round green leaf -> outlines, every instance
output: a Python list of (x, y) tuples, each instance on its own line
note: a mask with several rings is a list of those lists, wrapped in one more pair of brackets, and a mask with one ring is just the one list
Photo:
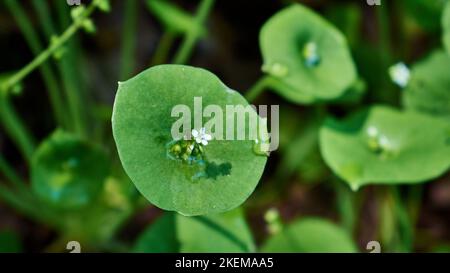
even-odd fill
[(181, 247), (180, 252), (195, 253), (215, 252), (218, 253), (232, 253), (253, 252), (255, 248), (252, 236), (240, 209), (237, 209), (226, 213), (213, 215), (192, 217), (186, 217), (181, 215), (177, 215), (177, 232)]
[(443, 42), (448, 54), (450, 54), (450, 1), (448, 1), (445, 7), (442, 18), (443, 34)]
[(268, 241), (263, 245), (262, 250), (264, 252), (285, 253), (353, 253), (358, 251), (356, 246), (351, 237), (341, 228), (326, 220), (314, 218), (305, 218), (291, 224), (284, 229), (279, 233), (268, 239)]
[(332, 25), (311, 10), (301, 5), (295, 4), (279, 12), (266, 22), (260, 33), (260, 45), (264, 61), (263, 70), (268, 74), (282, 83), (270, 86), (287, 99), (299, 103), (311, 103), (317, 100), (331, 100), (339, 97), (357, 80), (357, 74), (345, 37)]
[(405, 89), (402, 97), (404, 106), (407, 108), (441, 117), (448, 121), (450, 120), (450, 55), (441, 50), (433, 52), (433, 53), (423, 61), (413, 66), (410, 81)]
[(343, 179), (355, 190), (364, 185), (371, 184), (388, 184), (417, 183), (432, 179), (444, 173), (450, 166), (450, 127), (445, 121), (412, 111), (403, 112), (384, 106), (374, 106), (367, 110), (359, 112), (341, 121), (330, 119), (325, 122), (320, 131), (320, 140), (321, 152), (328, 166), (339, 176)]
[(31, 171), (32, 187), (36, 194), (42, 199), (52, 204), (61, 208), (75, 208), (83, 206), (91, 202), (100, 193), (105, 179), (109, 171), (109, 164), (107, 156), (101, 149), (81, 140), (76, 136), (60, 131), (56, 131), (39, 146), (32, 159), (31, 166)]
[[(194, 109), (194, 97), (202, 97), (202, 106), (217, 105), (225, 113), (226, 105), (232, 106), (239, 105), (246, 107), (248, 103), (239, 93), (228, 88), (213, 74), (202, 69), (178, 65), (164, 65), (151, 68), (125, 82), (120, 83), (114, 106), (112, 120), (114, 137), (123, 167), (139, 191), (153, 204), (163, 209), (176, 211), (186, 215), (197, 215), (224, 212), (232, 209), (243, 203), (254, 190), (262, 174), (267, 158), (254, 152), (254, 140), (213, 140), (203, 149), (207, 160), (191, 164), (177, 160), (167, 154), (169, 145), (174, 142), (171, 133), (172, 124), (179, 119), (171, 116), (172, 108), (177, 105), (184, 105), (190, 108), (194, 119), (194, 112), (200, 109)], [(211, 119), (203, 117), (202, 125)], [(246, 132), (248, 128), (248, 122), (246, 122)]]

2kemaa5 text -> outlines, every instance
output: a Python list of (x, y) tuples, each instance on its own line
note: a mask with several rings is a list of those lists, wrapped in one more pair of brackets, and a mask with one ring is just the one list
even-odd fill
[(272, 268), (274, 265), (273, 258), (249, 258), (251, 257), (243, 258), (221, 258), (217, 261), (208, 259), (191, 259), (183, 257), (181, 259), (177, 259), (175, 263), (175, 268), (200, 268), (203, 270), (207, 270), (208, 266), (216, 267), (221, 268)]

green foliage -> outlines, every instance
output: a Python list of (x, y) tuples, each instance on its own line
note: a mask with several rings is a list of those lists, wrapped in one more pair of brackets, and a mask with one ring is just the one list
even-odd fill
[(303, 218), (287, 226), (279, 233), (268, 239), (268, 241), (263, 245), (262, 250), (264, 252), (301, 253), (353, 253), (358, 251), (356, 246), (352, 239), (343, 229), (328, 221), (316, 218)]
[(438, 176), (447, 171), (450, 166), (450, 158), (449, 125), (444, 121), (412, 111), (401, 112), (386, 106), (373, 106), (369, 109), (359, 112), (341, 121), (330, 119), (322, 126), (320, 133), (320, 141), (321, 151), (327, 165), (339, 176), (343, 179), (355, 190), (364, 185), (371, 184), (395, 184), (424, 182)]
[(177, 215), (177, 231), (181, 246), (180, 252), (224, 252), (228, 253), (253, 252), (255, 248), (252, 236), (240, 209), (237, 209), (226, 213), (214, 215), (192, 217), (188, 217)]
[[(115, 101), (112, 122), (114, 136), (121, 161), (125, 170), (138, 189), (150, 202), (163, 209), (176, 211), (186, 215), (196, 215), (217, 213), (231, 210), (245, 201), (255, 188), (262, 174), (267, 157), (256, 155), (253, 151), (254, 141), (248, 140), (237, 141), (225, 140), (213, 140), (206, 146), (201, 154), (207, 156), (190, 164), (170, 156), (174, 145), (171, 133), (171, 127), (177, 119), (171, 116), (172, 108), (177, 105), (186, 105), (193, 109), (194, 97), (202, 97), (204, 105), (217, 105), (225, 112), (226, 105), (238, 105), (247, 106), (248, 104), (240, 94), (228, 88), (213, 74), (205, 70), (186, 66), (172, 65), (164, 65), (151, 68), (131, 79), (120, 84)], [(217, 166), (227, 166), (227, 172), (222, 172), (217, 175), (209, 175), (208, 171)], [(203, 118), (203, 124), (210, 119)]]
[(161, 22), (168, 30), (179, 34), (183, 34), (193, 32), (200, 34), (205, 34), (206, 32), (205, 28), (197, 23), (195, 17), (189, 14), (167, 1), (163, 0), (147, 0), (146, 2), (149, 9)]
[(154, 223), (149, 226), (138, 238), (133, 249), (136, 252), (147, 253), (186, 252), (190, 253), (219, 252), (235, 253), (244, 252), (252, 252), (255, 248), (252, 236), (243, 216), (242, 210), (236, 209), (226, 213), (204, 216), (188, 217), (169, 212), (166, 213)]
[(450, 56), (440, 49), (430, 54), (429, 57), (413, 66), (411, 75), (411, 79), (403, 94), (403, 103), (406, 108), (411, 109), (441, 117), (448, 121), (450, 118), (450, 79), (449, 75), (450, 67)]
[(266, 22), (260, 32), (260, 45), (264, 61), (263, 71), (275, 79), (270, 86), (287, 99), (297, 103), (312, 103), (318, 100), (326, 101), (336, 99), (343, 95), (347, 89), (357, 80), (357, 73), (344, 36), (333, 26), (311, 10), (301, 5), (293, 5), (279, 12)]
[(105, 153), (99, 148), (68, 133), (58, 130), (40, 145), (33, 156), (31, 166), (31, 177), (33, 190), (40, 198), (55, 206), (67, 209), (82, 207), (90, 203), (97, 197), (101, 190), (105, 179), (109, 172), (109, 161)]
[(436, 31), (440, 28), (440, 23), (439, 19), (445, 4), (448, 0), (403, 0), (404, 7), (409, 14), (415, 21), (415, 22), (425, 30), (430, 31)]

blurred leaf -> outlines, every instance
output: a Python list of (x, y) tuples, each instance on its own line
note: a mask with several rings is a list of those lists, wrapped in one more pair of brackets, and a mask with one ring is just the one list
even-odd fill
[(159, 218), (147, 228), (145, 230), (142, 234), (140, 234), (133, 248), (133, 252), (144, 253), (173, 253), (178, 252), (180, 247), (176, 234), (176, 223), (175, 221), (176, 217), (175, 213), (167, 212)]
[(21, 240), (18, 234), (14, 232), (10, 231), (0, 231), (0, 253), (18, 253), (22, 252), (22, 247)]
[(158, 19), (163, 24), (171, 31), (181, 34), (196, 32), (199, 35), (204, 35), (206, 32), (205, 28), (202, 25), (198, 24), (193, 16), (185, 12), (181, 9), (170, 3), (164, 0), (147, 0), (146, 2), (149, 9)]
[(326, 220), (315, 218), (303, 218), (285, 227), (283, 231), (272, 237), (263, 245), (262, 252), (287, 253), (353, 253), (358, 251), (356, 246), (351, 237), (340, 227)]
[(395, 184), (424, 182), (443, 174), (450, 166), (450, 158), (449, 125), (444, 121), (412, 111), (403, 112), (384, 106), (374, 106), (367, 110), (359, 112), (341, 121), (330, 119), (321, 127), (320, 140), (321, 151), (327, 165), (339, 176), (343, 179), (355, 190), (364, 185), (371, 184)]
[(109, 12), (111, 9), (109, 0), (95, 0), (96, 2), (96, 4), (101, 11), (105, 12)]
[(439, 50), (432, 53), (429, 57), (413, 66), (411, 74), (411, 79), (403, 94), (403, 103), (406, 108), (441, 117), (448, 121), (450, 120), (450, 56), (441, 50)]
[(226, 213), (196, 217), (188, 217), (177, 215), (177, 228), (178, 236), (181, 246), (181, 252), (192, 252), (197, 253), (212, 252), (229, 253), (252, 252), (255, 250), (253, 239), (245, 220), (241, 209), (237, 209)]
[[(192, 158), (187, 156), (185, 161), (174, 157), (169, 153), (177, 142), (172, 139), (171, 128), (179, 118), (170, 116), (175, 105), (185, 105), (192, 112), (200, 110), (193, 107), (195, 97), (201, 97), (203, 105), (217, 105), (225, 112), (226, 105), (240, 105), (245, 107), (249, 104), (239, 93), (228, 88), (214, 75), (206, 70), (181, 65), (164, 65), (151, 68), (131, 79), (119, 84), (112, 117), (113, 132), (121, 161), (125, 170), (137, 188), (150, 202), (163, 209), (176, 211), (186, 215), (197, 215), (217, 213), (230, 210), (242, 204), (253, 191), (258, 183), (267, 160), (267, 156), (258, 156), (253, 152), (254, 140), (235, 141), (229, 140), (212, 140), (203, 150), (204, 158)], [(204, 118), (202, 124), (210, 119)]]
[(81, 140), (77, 137), (59, 130), (54, 133), (39, 146), (32, 159), (31, 166), (31, 173), (32, 187), (35, 193), (42, 199), (54, 205), (65, 209), (81, 207), (90, 203), (97, 197), (103, 186), (109, 171), (109, 162), (107, 157), (101, 149)]
[(317, 100), (331, 100), (341, 96), (357, 79), (356, 70), (344, 36), (333, 26), (311, 10), (301, 5), (295, 4), (279, 12), (266, 22), (260, 32), (260, 45), (264, 61), (263, 70), (281, 83), (271, 86), (285, 98), (297, 103), (311, 103)]

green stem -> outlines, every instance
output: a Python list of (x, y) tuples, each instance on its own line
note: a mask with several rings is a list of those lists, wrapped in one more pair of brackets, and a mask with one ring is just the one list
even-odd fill
[(121, 58), (122, 62), (120, 75), (120, 79), (124, 80), (131, 76), (135, 67), (135, 56), (137, 24), (138, 0), (127, 0), (125, 2), (124, 21), (122, 33), (122, 53)]
[[(191, 55), (195, 44), (197, 41), (200, 35), (198, 32), (193, 30), (186, 34), (184, 38), (181, 46), (174, 58), (174, 63), (179, 64), (183, 64), (187, 62)], [(195, 20), (198, 25), (203, 25), (214, 3), (214, 0), (202, 0), (198, 9), (195, 16)]]
[[(54, 115), (59, 125), (64, 126), (68, 123), (65, 114), (65, 107), (60, 92), (57, 81), (50, 66), (46, 64), (43, 64), (40, 69), (49, 93), (51, 103)], [(6, 0), (6, 4), (16, 20), (23, 34), (33, 53), (37, 56), (42, 50), (42, 46), (39, 40), (38, 36), (33, 27), (26, 14), (21, 6), (19, 1), (11, 0)], [(11, 88), (20, 81), (23, 77), (19, 77), (13, 81), (9, 81), (5, 84), (4, 88), (8, 89)]]
[(401, 252), (411, 252), (413, 247), (413, 235), (414, 231), (413, 224), (409, 216), (408, 211), (402, 199), (400, 194), (400, 190), (398, 186), (394, 186), (392, 190), (394, 198), (395, 204), (395, 212), (397, 216), (398, 226), (398, 235), (400, 240), (401, 248)]
[(157, 47), (153, 56), (151, 63), (152, 66), (164, 63), (166, 61), (169, 54), (171, 48), (175, 39), (175, 33), (172, 31), (168, 29), (163, 34), (160, 39)]
[(413, 226), (409, 218), (408, 213), (403, 203), (400, 195), (399, 186), (391, 186), (384, 192), (382, 201), (381, 202), (380, 213), (381, 231), (380, 229), (383, 244), (388, 251), (401, 252), (411, 252), (413, 245)]
[[(9, 89), (21, 81), (29, 74), (45, 62), (63, 45), (82, 27), (83, 21), (89, 17), (93, 12), (96, 8), (95, 0), (66, 30), (61, 36), (55, 38), (48, 48), (40, 53), (36, 58), (27, 65), (20, 70), (9, 78), (1, 87), (5, 90)], [(82, 133), (83, 129), (83, 122), (81, 116), (81, 110), (78, 105), (77, 99), (75, 98), (76, 92), (69, 92), (69, 94), (72, 94), (72, 97), (68, 97), (69, 105), (70, 110), (74, 119), (75, 127), (78, 132)], [(14, 3), (17, 1), (8, 0), (8, 2)]]
[(8, 134), (11, 140), (16, 143), (17, 147), (21, 152), (24, 158), (29, 162), (31, 159), (35, 147), (33, 138), (23, 124), (21, 119), (18, 116), (10, 102), (5, 92), (0, 92), (0, 120), (2, 123), (5, 130)]
[[(80, 82), (77, 78), (76, 66), (73, 60), (77, 57), (75, 56), (76, 49), (72, 40), (68, 41), (66, 45), (66, 49), (62, 58), (56, 63), (60, 72), (66, 97), (68, 97), (73, 104), (72, 108), (80, 109), (81, 105), (80, 101), (85, 101), (84, 106), (88, 105), (87, 100), (80, 97), (80, 93), (79, 90), (83, 90), (76, 84)], [(54, 23), (50, 15), (50, 11), (47, 1), (33, 0), (33, 6), (43, 27), (44, 32), (49, 42), (55, 31), (56, 33)], [(79, 128), (75, 130), (83, 134), (85, 125), (80, 126), (80, 122), (76, 123), (77, 120), (82, 120), (83, 117), (77, 118), (71, 117), (72, 125), (77, 124)], [(69, 22), (70, 15), (63, 10), (62, 11), (64, 20)], [(76, 110), (76, 116), (86, 112), (85, 110)], [(67, 7), (66, 3), (63, 2), (65, 10)], [(71, 128), (67, 124), (66, 129)]]
[(337, 196), (336, 201), (337, 206), (340, 216), (341, 223), (343, 227), (347, 230), (349, 234), (353, 234), (355, 230), (356, 218), (357, 212), (355, 206), (356, 205), (355, 198), (356, 193), (352, 192), (349, 187), (340, 182), (337, 178), (335, 182), (336, 196)]
[(268, 86), (270, 79), (268, 76), (264, 76), (258, 80), (247, 92), (245, 95), (245, 97), (249, 102), (253, 102)]

